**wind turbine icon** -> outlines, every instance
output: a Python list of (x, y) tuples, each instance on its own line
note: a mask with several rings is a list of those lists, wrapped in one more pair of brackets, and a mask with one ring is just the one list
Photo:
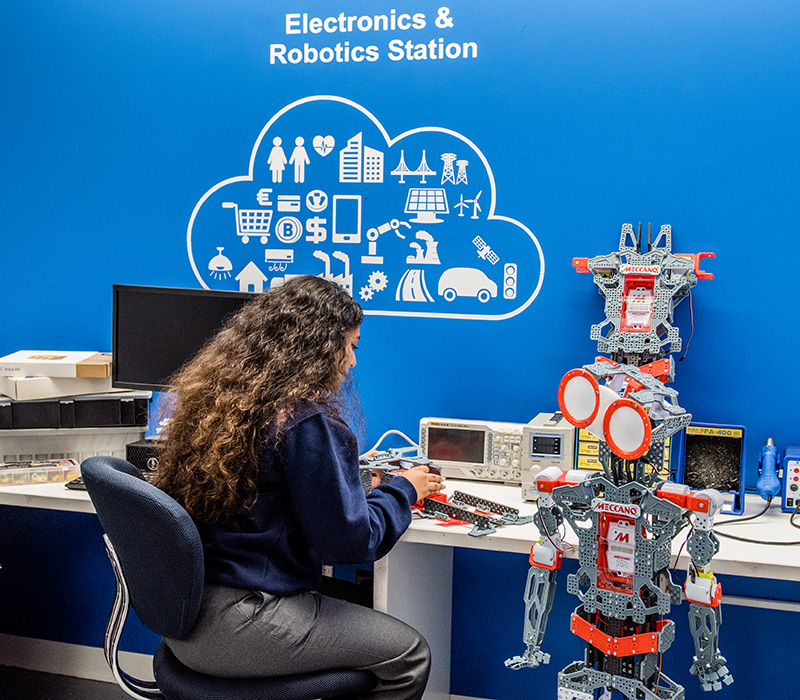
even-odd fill
[(482, 190), (477, 193), (474, 199), (469, 199), (465, 200), (461, 194), (459, 204), (454, 205), (454, 208), (459, 209), (459, 217), (464, 217), (464, 209), (471, 204), (473, 205), (473, 215), (469, 218), (478, 219), (478, 212), (482, 211), (478, 201), (482, 193)]
[(464, 204), (473, 204), (473, 213), (470, 219), (478, 219), (478, 212), (482, 211), (478, 201), (482, 193), (482, 190), (477, 193), (474, 199), (468, 200), (464, 200)]

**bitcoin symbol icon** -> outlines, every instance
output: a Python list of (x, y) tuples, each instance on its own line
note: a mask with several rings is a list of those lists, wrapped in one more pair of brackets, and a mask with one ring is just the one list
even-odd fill
[(303, 227), (301, 223), (297, 218), (289, 216), (284, 216), (277, 222), (275, 232), (276, 237), (282, 242), (286, 244), (296, 243), (301, 238), (303, 231)]

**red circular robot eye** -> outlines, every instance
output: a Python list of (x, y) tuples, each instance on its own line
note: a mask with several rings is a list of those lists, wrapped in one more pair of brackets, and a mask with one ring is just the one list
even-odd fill
[(639, 403), (627, 398), (620, 398), (611, 404), (605, 414), (603, 421), (603, 431), (605, 439), (612, 452), (623, 459), (634, 460), (644, 455), (649, 450), (652, 432), (650, 417)]
[(577, 427), (585, 428), (592, 424), (598, 414), (600, 403), (600, 393), (598, 381), (592, 374), (582, 369), (574, 369), (567, 373), (560, 382), (558, 393), (558, 401), (561, 412), (568, 421)]

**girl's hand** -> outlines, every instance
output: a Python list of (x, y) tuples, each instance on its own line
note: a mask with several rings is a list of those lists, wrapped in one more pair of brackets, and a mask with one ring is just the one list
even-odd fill
[(427, 465), (424, 465), (411, 468), (403, 472), (402, 476), (410, 481), (417, 491), (418, 500), (434, 494), (444, 489), (443, 477), (439, 474), (431, 473)]

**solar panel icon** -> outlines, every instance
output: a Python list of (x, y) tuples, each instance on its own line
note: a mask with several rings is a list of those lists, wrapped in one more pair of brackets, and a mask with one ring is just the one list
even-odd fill
[(417, 215), (409, 221), (426, 224), (440, 223), (444, 220), (437, 217), (437, 214), (449, 214), (449, 209), (444, 188), (410, 188), (408, 194), (404, 213)]

